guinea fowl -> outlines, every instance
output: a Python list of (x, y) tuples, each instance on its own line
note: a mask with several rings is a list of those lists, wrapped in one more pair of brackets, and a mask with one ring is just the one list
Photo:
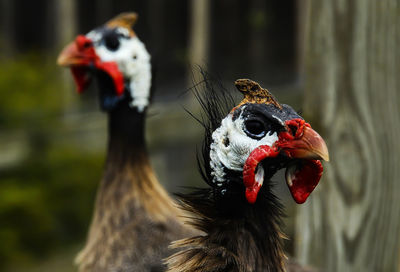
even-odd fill
[(172, 247), (181, 250), (166, 259), (169, 272), (218, 272), (285, 271), (284, 256), (281, 240), (283, 235), (280, 230), (282, 207), (278, 199), (271, 190), (273, 183), (269, 180), (279, 169), (286, 168), (286, 182), (296, 203), (303, 203), (319, 182), (323, 169), (320, 159), (329, 160), (328, 151), (324, 140), (290, 106), (278, 103), (276, 99), (256, 82), (246, 79), (240, 79), (235, 82), (236, 87), (244, 94), (244, 99), (235, 107), (232, 99), (226, 91), (221, 92), (220, 87), (215, 88), (210, 81), (205, 80), (206, 88), (204, 96), (196, 92), (206, 116), (200, 120), (205, 128), (205, 138), (202, 155), (199, 159), (203, 177), (210, 188), (199, 189), (189, 194), (180, 194), (181, 208), (193, 214), (188, 223), (205, 234), (173, 242)]
[(97, 194), (95, 209), (86, 244), (76, 259), (80, 271), (164, 271), (163, 258), (171, 254), (168, 245), (171, 241), (185, 237), (187, 232), (179, 220), (180, 211), (156, 178), (150, 165), (144, 138), (145, 120), (146, 110), (150, 99), (151, 74), (150, 56), (144, 45), (137, 37), (132, 28), (137, 18), (136, 13), (125, 13), (116, 17), (104, 25), (84, 35), (80, 35), (62, 51), (58, 59), (58, 65), (70, 67), (79, 91), (82, 92), (89, 84), (92, 78), (97, 80), (101, 108), (108, 113), (108, 147), (104, 173)]

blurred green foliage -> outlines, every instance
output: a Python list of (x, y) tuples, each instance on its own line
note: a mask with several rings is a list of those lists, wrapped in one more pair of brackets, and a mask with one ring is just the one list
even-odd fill
[(62, 94), (60, 90), (61, 82), (58, 69), (52, 64), (47, 64), (39, 57), (28, 56), (14, 61), (0, 60), (0, 135), (14, 130), (23, 131), (29, 140), (29, 153), (21, 162), (11, 168), (0, 169), (0, 242), (0, 268), (10, 263), (21, 262), (31, 262), (43, 258), (55, 250), (63, 248), (83, 240), (90, 220), (95, 194), (95, 189), (102, 173), (103, 154), (82, 154), (78, 147), (67, 143), (54, 143), (52, 135), (63, 130), (62, 113)]
[(55, 69), (55, 64), (46, 62), (40, 55), (31, 55), (15, 59), (0, 59), (0, 128), (19, 127), (30, 127), (34, 124), (36, 124), (43, 118), (52, 117), (61, 112), (62, 100), (62, 94), (60, 90), (61, 83), (60, 80), (59, 69)]
[(0, 173), (0, 238), (2, 242), (0, 246), (0, 263), (25, 261), (29, 261), (33, 258), (41, 258), (54, 249), (75, 243), (84, 237), (90, 216), (94, 198), (94, 189), (100, 177), (102, 161), (98, 156), (80, 156), (76, 150), (64, 149), (51, 151), (32, 157), (21, 166)]

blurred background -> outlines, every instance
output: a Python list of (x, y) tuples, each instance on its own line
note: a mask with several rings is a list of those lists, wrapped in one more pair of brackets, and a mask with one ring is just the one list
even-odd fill
[[(286, 205), (285, 231), (291, 239), (284, 244), (290, 255), (295, 255), (304, 262), (323, 267), (322, 261), (314, 261), (312, 256), (313, 231), (319, 243), (320, 256), (315, 258), (332, 263), (344, 262), (343, 266), (336, 264), (330, 271), (359, 271), (360, 267), (374, 269), (362, 271), (390, 271), (399, 266), (399, 187), (395, 181), (400, 174), (390, 162), (383, 168), (372, 170), (377, 164), (368, 160), (373, 152), (375, 160), (394, 139), (377, 136), (362, 116), (374, 106), (374, 95), (358, 100), (357, 91), (376, 90), (384, 82), (379, 104), (395, 103), (390, 108), (394, 111), (387, 121), (393, 124), (400, 121), (397, 71), (400, 61), (398, 49), (400, 6), (399, 1), (383, 1), (379, 4), (356, 1), (352, 4), (332, 0), (322, 4), (317, 1), (229, 0), (84, 0), (0, 0), (0, 271), (74, 271), (73, 258), (83, 244), (91, 217), (96, 189), (102, 173), (106, 143), (106, 115), (99, 110), (96, 93), (93, 89), (78, 96), (69, 71), (56, 66), (56, 58), (61, 49), (78, 35), (86, 33), (121, 12), (134, 11), (140, 15), (134, 30), (148, 48), (157, 66), (154, 101), (148, 113), (147, 136), (152, 163), (161, 182), (172, 192), (179, 191), (182, 185), (202, 185), (196, 164), (196, 147), (200, 146), (203, 136), (201, 127), (183, 108), (195, 113), (200, 109), (187, 91), (197, 77), (194, 67), (200, 65), (222, 80), (228, 89), (233, 89), (233, 81), (238, 78), (253, 78), (274, 93), (280, 102), (289, 104), (306, 115), (327, 140), (330, 150), (339, 150), (327, 170), (328, 180), (317, 190), (315, 200), (309, 201), (304, 209), (313, 207), (314, 213), (298, 212), (283, 182), (278, 182), (277, 193)], [(369, 137), (366, 142), (376, 149), (359, 152), (359, 142), (353, 143), (351, 134), (335, 134), (354, 126), (352, 117)], [(369, 244), (368, 239), (382, 236), (382, 247), (377, 246), (377, 250), (390, 253), (375, 263), (370, 251), (357, 258), (357, 251)], [(374, 181), (384, 179), (390, 186), (384, 187), (382, 194), (371, 196), (371, 190), (377, 190)], [(342, 192), (334, 185), (337, 180), (352, 184), (353, 188)], [(383, 236), (374, 224), (379, 221), (386, 226), (387, 218), (391, 220)], [(379, 210), (370, 207), (385, 198), (390, 198)], [(348, 171), (341, 172), (341, 168), (366, 170), (365, 175)], [(373, 112), (384, 116), (387, 108), (381, 106)], [(304, 220), (313, 221), (313, 226), (304, 231)], [(334, 228), (328, 227), (341, 220), (348, 222)], [(336, 206), (332, 199), (345, 203), (346, 208)], [(331, 120), (334, 114), (341, 117), (341, 124)], [(395, 136), (398, 124), (388, 130)], [(385, 178), (373, 174), (389, 171)], [(328, 219), (333, 210), (340, 216)], [(330, 245), (333, 253), (321, 250)], [(358, 230), (364, 225), (368, 227), (363, 233)], [(386, 240), (393, 242), (384, 250)], [(296, 230), (295, 217), (300, 218)], [(333, 130), (331, 124), (338, 124)], [(398, 143), (393, 148), (400, 149)]]

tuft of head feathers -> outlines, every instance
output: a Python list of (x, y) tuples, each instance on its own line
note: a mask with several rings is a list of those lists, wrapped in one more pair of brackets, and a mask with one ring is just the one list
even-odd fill
[(125, 12), (118, 15), (110, 20), (106, 23), (106, 26), (110, 28), (115, 28), (122, 27), (128, 30), (130, 34), (131, 37), (135, 36), (135, 34), (133, 30), (133, 26), (134, 26), (138, 18), (138, 14), (134, 12)]
[(203, 80), (195, 84), (190, 90), (194, 95), (202, 109), (202, 113), (198, 117), (189, 112), (189, 114), (199, 122), (204, 127), (204, 141), (203, 141), (201, 153), (198, 153), (197, 158), (199, 169), (202, 176), (206, 183), (215, 189), (216, 184), (212, 182), (213, 179), (211, 175), (210, 156), (210, 148), (212, 141), (212, 134), (221, 124), (221, 122), (235, 106), (235, 101), (230, 91), (223, 86), (222, 81), (212, 76), (207, 72), (200, 68), (200, 72), (203, 78)]
[(268, 104), (272, 104), (278, 108), (278, 109), (282, 110), (282, 106), (276, 99), (268, 90), (263, 88), (256, 82), (252, 80), (248, 79), (239, 79), (235, 81), (236, 88), (244, 95), (244, 99), (238, 104), (237, 108), (246, 103)]

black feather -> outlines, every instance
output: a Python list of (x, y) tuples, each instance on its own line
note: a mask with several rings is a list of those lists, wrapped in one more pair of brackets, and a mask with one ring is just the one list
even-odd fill
[(203, 141), (201, 153), (197, 153), (197, 161), (200, 172), (203, 178), (208, 185), (215, 188), (216, 186), (212, 181), (210, 162), (210, 146), (212, 142), (212, 133), (221, 125), (221, 121), (225, 118), (235, 105), (235, 101), (231, 92), (224, 87), (221, 80), (212, 76), (203, 69), (199, 67), (199, 70), (203, 78), (203, 80), (195, 84), (190, 90), (194, 95), (202, 109), (201, 115), (198, 118), (189, 112), (189, 114), (197, 120), (204, 128), (204, 141)]

